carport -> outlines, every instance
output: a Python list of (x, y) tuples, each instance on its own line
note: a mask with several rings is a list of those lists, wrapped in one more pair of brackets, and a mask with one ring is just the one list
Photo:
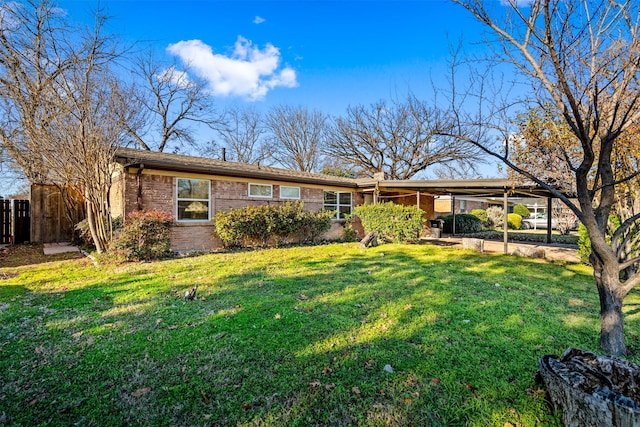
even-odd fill
[[(519, 182), (508, 179), (465, 179), (463, 180), (373, 180), (367, 183), (371, 189), (367, 191), (372, 193), (373, 202), (377, 203), (382, 193), (396, 193), (410, 195), (415, 195), (419, 206), (422, 194), (434, 196), (445, 195), (451, 196), (453, 201), (456, 195), (461, 196), (492, 197), (503, 197), (504, 223), (507, 224), (508, 206), (509, 197), (539, 197), (547, 199), (547, 212), (551, 213), (553, 197), (550, 192), (534, 183)], [(551, 227), (552, 215), (548, 214), (547, 219), (546, 242), (551, 243), (552, 225)], [(508, 254), (508, 228), (504, 227), (503, 241), (504, 245), (504, 253)]]

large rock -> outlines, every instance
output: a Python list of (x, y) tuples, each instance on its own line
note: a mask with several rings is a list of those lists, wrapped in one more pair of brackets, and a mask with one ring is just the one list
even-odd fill
[(476, 238), (464, 238), (463, 237), (462, 242), (463, 249), (471, 249), (479, 252), (483, 252), (484, 250), (484, 240)]
[(518, 247), (513, 251), (512, 255), (517, 256), (544, 259), (546, 254), (544, 249), (537, 247)]

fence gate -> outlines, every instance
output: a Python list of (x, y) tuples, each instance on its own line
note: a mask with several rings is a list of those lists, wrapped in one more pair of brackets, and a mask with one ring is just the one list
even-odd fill
[(14, 243), (16, 244), (28, 242), (30, 241), (30, 227), (31, 223), (30, 210), (30, 204), (29, 200), (14, 200), (13, 212), (14, 228)]
[(0, 244), (23, 243), (30, 241), (30, 227), (31, 223), (30, 214), (30, 202), (27, 200), (16, 200), (0, 199)]
[(10, 200), (6, 199), (0, 199), (0, 244), (6, 244), (11, 243), (11, 204)]

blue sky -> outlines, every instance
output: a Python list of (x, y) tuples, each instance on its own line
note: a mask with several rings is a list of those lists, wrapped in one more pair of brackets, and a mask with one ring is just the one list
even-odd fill
[[(166, 60), (189, 61), (192, 69), (210, 82), (210, 89), (218, 106), (223, 107), (230, 104), (253, 105), (260, 109), (282, 104), (304, 106), (334, 115), (341, 115), (349, 105), (368, 104), (397, 96), (403, 98), (409, 91), (428, 98), (432, 80), (444, 84), (449, 43), (456, 43), (462, 38), (467, 49), (480, 49), (481, 27), (459, 6), (440, 0), (406, 1), (337, 1), (284, 0), (274, 1), (242, 1), (102, 0), (101, 4), (110, 18), (107, 30), (120, 35), (127, 42), (139, 41), (152, 47), (158, 57)], [(61, 0), (59, 4), (73, 21), (90, 21), (97, 2), (81, 0)]]

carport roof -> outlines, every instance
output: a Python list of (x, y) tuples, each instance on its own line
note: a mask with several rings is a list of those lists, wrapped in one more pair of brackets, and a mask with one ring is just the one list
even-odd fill
[(538, 197), (552, 197), (551, 193), (547, 190), (534, 183), (520, 182), (508, 179), (491, 178), (491, 179), (436, 180), (387, 180), (368, 182), (369, 186), (377, 184), (378, 189), (385, 191), (397, 191), (401, 192), (412, 191), (418, 191), (435, 195), (458, 195), (481, 196), (502, 196), (506, 191), (510, 197), (516, 195)]

